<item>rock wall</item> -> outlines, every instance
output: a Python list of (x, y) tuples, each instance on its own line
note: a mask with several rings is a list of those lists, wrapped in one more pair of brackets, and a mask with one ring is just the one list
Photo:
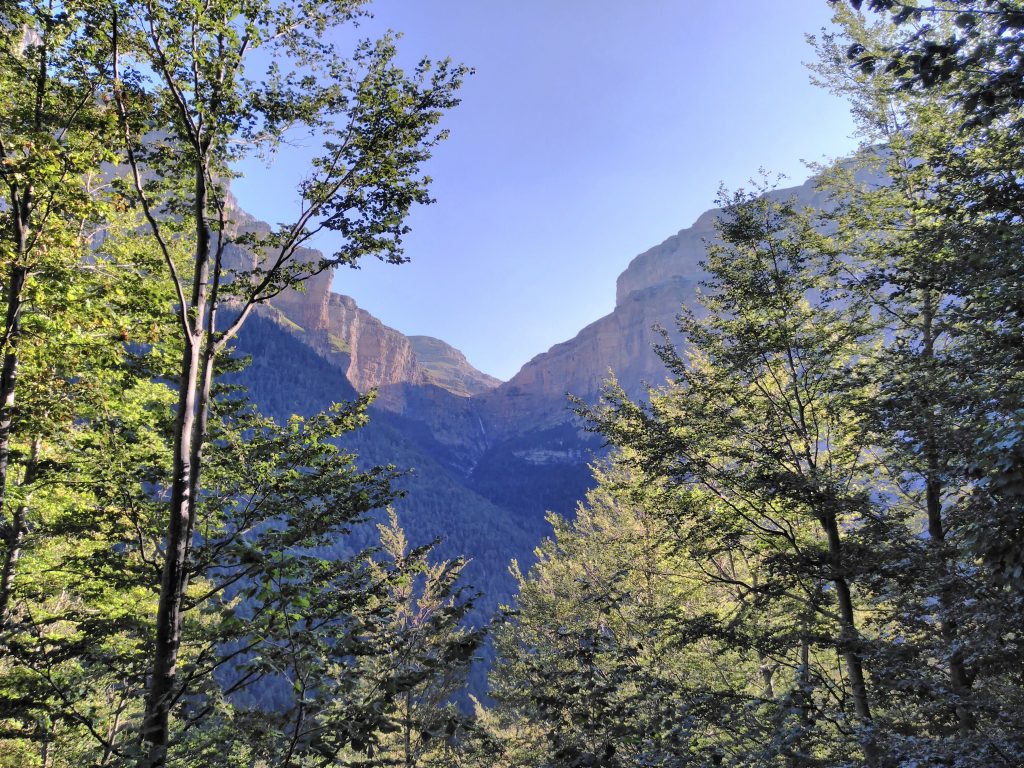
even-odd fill
[(502, 383), (499, 379), (479, 371), (469, 364), (464, 354), (442, 340), (427, 336), (409, 336), (408, 339), (411, 344), (419, 365), (427, 371), (431, 382), (452, 393), (464, 396), (477, 395), (495, 388)]
[[(603, 383), (613, 375), (631, 397), (643, 397), (648, 385), (658, 386), (665, 381), (666, 369), (653, 348), (664, 340), (656, 327), (668, 330), (670, 340), (677, 343), (676, 318), (684, 305), (699, 315), (701, 310), (697, 293), (706, 274), (701, 266), (708, 244), (716, 238), (715, 222), (721, 211), (714, 209), (703, 213), (694, 224), (634, 258), (617, 280), (616, 306), (612, 313), (588, 325), (572, 339), (555, 346), (526, 363), (514, 377), (496, 389), (479, 396), (492, 434), (507, 435), (528, 428), (546, 428), (572, 418), (567, 396), (571, 393), (589, 403), (598, 401)], [(825, 197), (816, 190), (813, 178), (799, 187), (774, 191), (770, 196), (780, 198), (795, 197), (799, 204), (821, 208), (826, 204)]]
[[(582, 329), (573, 339), (560, 343), (526, 363), (512, 379), (504, 384), (472, 367), (461, 352), (440, 340), (424, 336), (407, 337), (360, 308), (353, 299), (330, 292), (331, 275), (325, 273), (310, 280), (303, 291), (286, 291), (264, 310), (342, 371), (359, 392), (378, 389), (377, 406), (417, 421), (454, 454), (459, 466), (471, 467), (484, 452), (516, 436), (548, 430), (573, 419), (569, 393), (589, 403), (598, 401), (603, 384), (613, 375), (631, 397), (643, 397), (648, 385), (657, 386), (665, 381), (665, 367), (653, 348), (664, 340), (657, 328), (666, 329), (672, 342), (679, 341), (675, 319), (683, 305), (699, 313), (698, 290), (706, 275), (701, 265), (709, 242), (714, 241), (717, 209), (702, 214), (694, 224), (635, 257), (618, 278), (615, 310)], [(799, 187), (770, 193), (775, 197), (795, 197), (803, 204), (820, 207), (825, 203), (811, 180)], [(246, 227), (266, 226), (248, 219)], [(312, 250), (304, 255), (311, 259), (319, 256)]]

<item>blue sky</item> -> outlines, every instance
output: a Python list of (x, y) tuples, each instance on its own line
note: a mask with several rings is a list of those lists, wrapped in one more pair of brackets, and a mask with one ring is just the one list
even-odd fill
[[(389, 28), (404, 33), (401, 47), (410, 62), (422, 55), (453, 58), (477, 69), (462, 91), (463, 103), (444, 121), (452, 134), (428, 165), (437, 204), (414, 211), (405, 248), (412, 263), (396, 266), (372, 262), (337, 274), (334, 288), (403, 333), (437, 336), (457, 347), (480, 369), (506, 380), (531, 358), (613, 309), (616, 278), (633, 257), (690, 224), (713, 203), (719, 186), (740, 187), (760, 169), (787, 175), (795, 185), (808, 175), (802, 161), (822, 161), (851, 151), (853, 126), (844, 102), (810, 84), (804, 63), (814, 56), (803, 35), (818, 32), (831, 16), (825, 0), (377, 0), (360, 32), (368, 36)], [(289, 198), (280, 190), (293, 187), (302, 176), (301, 152), (284, 149), (270, 168), (250, 163), (234, 189), (243, 207), (261, 218), (279, 222), (287, 217)]]

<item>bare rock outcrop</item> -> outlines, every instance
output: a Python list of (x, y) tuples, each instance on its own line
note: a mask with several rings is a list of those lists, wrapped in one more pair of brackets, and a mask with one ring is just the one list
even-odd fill
[(502, 383), (499, 379), (479, 371), (470, 364), (463, 353), (440, 339), (427, 336), (407, 336), (413, 348), (418, 364), (427, 371), (431, 382), (454, 394), (465, 396), (477, 395), (495, 388)]
[[(709, 244), (716, 239), (715, 222), (721, 212), (714, 208), (701, 215), (694, 224), (634, 258), (617, 280), (616, 305), (613, 312), (583, 328), (573, 339), (558, 344), (527, 362), (513, 378), (494, 390), (478, 396), (492, 434), (511, 434), (526, 428), (543, 429), (570, 419), (569, 393), (591, 404), (599, 399), (602, 386), (612, 375), (631, 397), (643, 397), (647, 386), (663, 384), (667, 370), (653, 348), (664, 340), (657, 328), (668, 330), (670, 341), (679, 341), (675, 319), (684, 305), (699, 315), (698, 290), (706, 275), (702, 265)], [(827, 199), (812, 179), (798, 187), (773, 191), (769, 196), (779, 199), (794, 197), (799, 205), (823, 208)]]

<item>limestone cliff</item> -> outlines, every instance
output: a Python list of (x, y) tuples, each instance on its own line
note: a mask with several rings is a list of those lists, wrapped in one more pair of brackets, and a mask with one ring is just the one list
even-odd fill
[[(299, 288), (286, 290), (258, 309), (261, 315), (285, 328), (321, 356), (342, 369), (350, 383), (362, 394), (374, 388), (379, 391), (378, 405), (399, 413), (406, 411), (405, 390), (407, 386), (435, 386), (460, 397), (468, 397), (496, 387), (500, 381), (475, 369), (460, 351), (440, 340), (423, 336), (411, 338), (388, 326), (356, 304), (355, 299), (331, 292), (334, 270), (326, 270), (304, 281)], [(232, 198), (229, 207), (236, 231), (266, 235), (270, 228), (238, 207)], [(260, 257), (238, 247), (229, 247), (226, 258), (229, 267), (246, 270), (256, 268)], [(299, 249), (295, 254), (296, 261), (316, 263), (322, 255), (314, 249)]]
[[(648, 385), (660, 385), (667, 374), (653, 347), (663, 339), (656, 328), (666, 329), (675, 341), (675, 318), (683, 305), (699, 312), (697, 293), (705, 274), (702, 265), (708, 243), (715, 238), (716, 209), (702, 214), (695, 223), (634, 258), (618, 278), (615, 310), (582, 329), (576, 336), (531, 359), (509, 382), (503, 384), (472, 367), (462, 353), (440, 340), (424, 336), (406, 336), (361, 309), (352, 298), (331, 293), (328, 272), (309, 281), (303, 291), (286, 291), (262, 311), (341, 371), (359, 392), (378, 389), (377, 407), (411, 419), (451, 455), (451, 464), (468, 474), (483, 463), (502, 465), (521, 457), (552, 456), (560, 450), (576, 450), (560, 425), (573, 419), (567, 397), (570, 393), (590, 403), (598, 400), (603, 384), (613, 375), (631, 397), (642, 397)], [(797, 188), (771, 193), (778, 197), (795, 196), (800, 203), (820, 207), (824, 201), (811, 180)], [(546, 433), (541, 451), (528, 436), (539, 439)], [(249, 219), (245, 227), (266, 226)], [(311, 251), (303, 256), (312, 260), (319, 255)]]
[(427, 371), (431, 382), (452, 393), (464, 396), (476, 395), (494, 388), (502, 383), (499, 379), (479, 371), (469, 364), (464, 354), (442, 340), (427, 336), (409, 336), (408, 339), (411, 344), (419, 365)]
[(603, 383), (614, 375), (632, 396), (641, 394), (645, 383), (659, 384), (665, 377), (664, 366), (652, 347), (662, 339), (654, 326), (671, 328), (682, 303), (693, 296), (701, 274), (696, 272), (690, 277), (676, 276), (659, 284), (635, 291), (610, 314), (587, 326), (572, 339), (557, 345), (528, 362), (511, 380), (492, 392), (482, 396), (495, 430), (504, 433), (515, 430), (517, 424), (541, 428), (559, 423), (569, 418), (569, 393), (591, 403), (598, 399)]
[[(346, 377), (357, 391), (364, 393), (374, 389), (378, 390), (378, 406), (397, 413), (409, 414), (411, 388), (436, 388), (461, 399), (498, 387), (500, 381), (475, 369), (460, 351), (442, 341), (425, 336), (409, 337), (386, 325), (361, 307), (350, 297), (330, 292), (330, 281), (326, 273), (309, 281), (304, 292), (288, 291), (273, 299), (263, 314), (289, 330), (301, 341), (344, 371)], [(422, 402), (425, 396), (417, 395), (414, 400)]]
[(349, 360), (346, 375), (357, 391), (363, 392), (400, 383), (425, 384), (427, 380), (426, 372), (417, 365), (414, 351), (407, 337), (386, 325), (358, 305), (351, 297), (331, 293), (329, 298), (328, 317), (328, 341), (330, 353), (346, 355)]
[[(655, 326), (668, 330), (673, 341), (677, 339), (675, 319), (683, 305), (699, 313), (698, 290), (706, 275), (702, 266), (708, 243), (715, 239), (715, 221), (720, 211), (711, 209), (700, 216), (694, 224), (634, 258), (617, 280), (616, 305), (612, 313), (586, 326), (576, 336), (531, 359), (510, 381), (479, 397), (493, 434), (511, 434), (526, 428), (543, 429), (571, 418), (567, 397), (570, 393), (588, 402), (597, 401), (603, 383), (613, 374), (630, 396), (643, 396), (647, 384), (657, 385), (665, 381), (665, 367), (653, 348), (663, 340)], [(771, 192), (773, 198), (795, 197), (800, 204), (821, 207), (826, 203), (812, 179), (799, 187)]]

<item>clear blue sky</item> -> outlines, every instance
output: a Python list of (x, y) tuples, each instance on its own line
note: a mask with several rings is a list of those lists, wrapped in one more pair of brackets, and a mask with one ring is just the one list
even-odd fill
[[(762, 167), (799, 183), (808, 175), (801, 160), (817, 161), (842, 155), (853, 149), (852, 124), (843, 101), (810, 85), (804, 63), (814, 56), (803, 37), (827, 24), (831, 12), (823, 0), (375, 0), (374, 19), (360, 30), (366, 36), (388, 28), (403, 32), (402, 49), (409, 59), (448, 56), (477, 68), (462, 91), (463, 104), (445, 121), (452, 134), (428, 166), (437, 203), (414, 212), (406, 251), (413, 261), (400, 267), (367, 261), (360, 270), (340, 270), (334, 287), (402, 333), (438, 336), (460, 349), (480, 369), (506, 380), (531, 358), (613, 309), (616, 277), (636, 255), (688, 225), (712, 204), (719, 186), (740, 187)], [(281, 192), (302, 178), (301, 153), (285, 149), (270, 169), (251, 163), (234, 189), (243, 207), (262, 219), (285, 220), (292, 198)]]

